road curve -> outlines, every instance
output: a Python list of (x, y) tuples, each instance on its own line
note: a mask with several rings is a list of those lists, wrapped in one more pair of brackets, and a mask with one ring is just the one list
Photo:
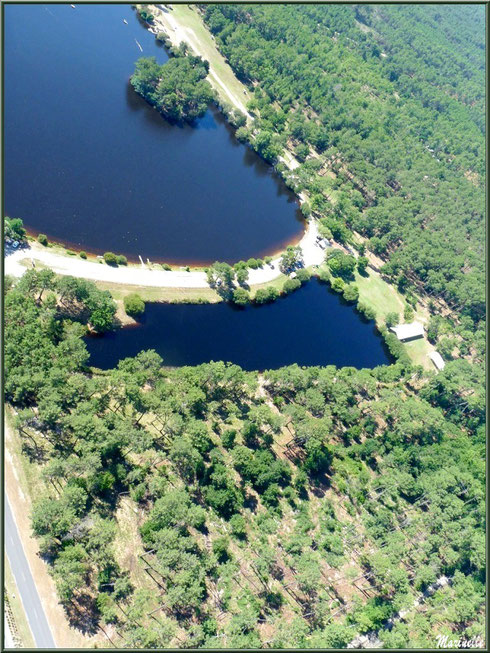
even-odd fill
[(55, 649), (56, 645), (42, 605), (22, 544), (14, 517), (6, 494), (5, 492), (4, 516), (5, 549), (31, 631), (33, 635), (37, 648)]

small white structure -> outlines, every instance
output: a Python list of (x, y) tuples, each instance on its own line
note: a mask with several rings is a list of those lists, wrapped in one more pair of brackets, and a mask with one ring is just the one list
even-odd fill
[(419, 338), (424, 337), (424, 328), (422, 324), (418, 322), (411, 322), (413, 323), (399, 325), (391, 327), (391, 331), (393, 331), (400, 341), (408, 341)]
[(430, 358), (438, 370), (443, 370), (445, 366), (445, 363), (441, 355), (436, 351), (432, 351), (429, 355)]

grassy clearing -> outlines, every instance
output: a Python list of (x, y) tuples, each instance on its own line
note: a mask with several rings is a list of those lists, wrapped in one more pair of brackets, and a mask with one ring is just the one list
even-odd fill
[(375, 310), (377, 317), (377, 323), (384, 322), (384, 319), (388, 313), (393, 312), (399, 313), (402, 320), (405, 303), (393, 286), (382, 280), (380, 276), (369, 270), (368, 276), (361, 276), (356, 271), (355, 278), (355, 282), (359, 289), (359, 300)]
[(433, 348), (424, 337), (404, 344), (407, 353), (414, 364), (423, 366), (425, 369), (435, 371), (435, 368), (428, 356), (430, 352)]
[(14, 620), (17, 631), (16, 635), (20, 638), (20, 648), (35, 648), (35, 642), (27, 620), (18, 589), (14, 579), (6, 553), (4, 556), (4, 588)]

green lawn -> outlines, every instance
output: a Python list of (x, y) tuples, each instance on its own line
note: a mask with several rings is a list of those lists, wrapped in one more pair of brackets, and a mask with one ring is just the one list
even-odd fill
[(386, 315), (391, 312), (397, 312), (400, 316), (400, 320), (403, 321), (403, 312), (405, 304), (403, 300), (394, 287), (383, 280), (380, 276), (369, 270), (369, 274), (365, 277), (360, 275), (356, 272), (355, 277), (355, 282), (359, 289), (359, 300), (373, 309), (376, 313), (378, 323), (383, 322)]

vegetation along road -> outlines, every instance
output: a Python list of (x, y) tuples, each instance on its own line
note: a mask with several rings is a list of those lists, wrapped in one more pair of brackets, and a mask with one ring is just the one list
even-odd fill
[(5, 543), (6, 551), (22, 600), (29, 624), (38, 648), (54, 649), (56, 645), (41, 602), (28, 562), (23, 549), (15, 520), (12, 513), (7, 495), (5, 495), (4, 511), (5, 519)]

